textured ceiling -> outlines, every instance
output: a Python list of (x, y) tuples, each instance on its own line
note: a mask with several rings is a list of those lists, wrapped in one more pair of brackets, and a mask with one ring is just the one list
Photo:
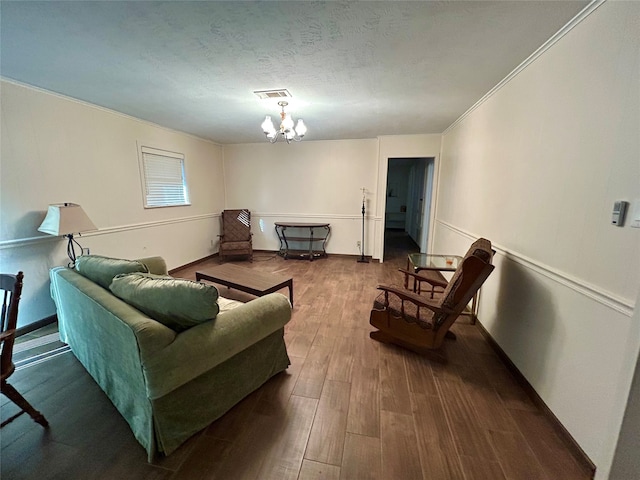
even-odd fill
[(0, 1), (0, 76), (19, 81), (218, 142), (222, 144), (265, 141), (259, 125), (267, 114), (277, 117), (279, 111), (273, 100), (259, 100), (252, 91), (283, 87), (291, 91), (290, 108), (293, 118), (303, 117), (309, 129), (307, 140), (372, 138), (378, 135), (440, 133), (587, 5), (587, 1), (487, 1), (281, 2), (187, 2), (115, 2), (85, 1), (14, 2)]

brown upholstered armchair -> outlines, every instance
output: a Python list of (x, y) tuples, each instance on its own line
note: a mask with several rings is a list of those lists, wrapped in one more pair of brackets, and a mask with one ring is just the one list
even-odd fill
[(235, 210), (224, 210), (222, 213), (222, 233), (220, 236), (220, 243), (219, 254), (222, 259), (227, 256), (248, 255), (252, 262), (253, 256), (252, 243), (251, 222), (251, 214), (249, 210), (243, 209), (237, 209)]
[(493, 252), (490, 241), (482, 238), (472, 244), (464, 258), (459, 264), (451, 279), (446, 285), (442, 294), (435, 296), (421, 294), (400, 286), (391, 286), (379, 285), (378, 289), (383, 291), (375, 300), (370, 317), (370, 324), (379, 330), (370, 333), (370, 338), (386, 343), (392, 343), (420, 353), (439, 348), (446, 337), (456, 338), (449, 330), (494, 268), (492, 264)]

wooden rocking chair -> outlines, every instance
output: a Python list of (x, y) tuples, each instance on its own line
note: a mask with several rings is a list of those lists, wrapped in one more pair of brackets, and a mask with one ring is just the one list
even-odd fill
[(376, 299), (370, 317), (370, 324), (379, 330), (369, 333), (372, 339), (385, 343), (392, 343), (422, 354), (441, 346), (445, 337), (455, 338), (454, 332), (449, 332), (450, 328), (472, 299), (475, 294), (494, 268), (492, 264), (493, 252), (490, 241), (482, 238), (473, 243), (446, 286), (443, 293), (434, 298), (410, 290), (402, 287), (379, 285), (378, 289), (383, 291)]
[(43, 414), (33, 408), (30, 404), (7, 380), (16, 369), (12, 359), (18, 313), (18, 306), (22, 289), (23, 272), (19, 272), (17, 275), (5, 274), (0, 274), (0, 290), (2, 294), (0, 301), (2, 307), (0, 319), (0, 340), (1, 344), (0, 365), (1, 380), (0, 391), (19, 407), (20, 411), (4, 421), (0, 426), (3, 427), (24, 413), (28, 413), (34, 421), (47, 428), (48, 423)]

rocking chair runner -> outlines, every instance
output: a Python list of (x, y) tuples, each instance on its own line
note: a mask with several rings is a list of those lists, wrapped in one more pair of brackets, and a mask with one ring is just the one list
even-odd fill
[(227, 256), (248, 255), (251, 261), (253, 260), (251, 223), (251, 214), (249, 210), (243, 209), (237, 209), (235, 210), (224, 210), (222, 213), (222, 233), (220, 236), (220, 243), (219, 254), (222, 259)]
[(492, 264), (493, 251), (489, 240), (482, 238), (472, 244), (442, 293), (435, 298), (430, 298), (402, 287), (379, 285), (378, 289), (383, 291), (374, 302), (370, 317), (370, 324), (379, 330), (370, 333), (370, 338), (386, 343), (392, 343), (420, 353), (425, 353), (429, 350), (440, 348), (446, 336), (456, 338), (450, 328), (494, 268)]
[(0, 340), (1, 344), (0, 365), (1, 382), (0, 387), (1, 393), (5, 395), (20, 408), (20, 412), (8, 418), (0, 426), (3, 427), (24, 413), (28, 413), (34, 421), (47, 428), (49, 424), (43, 415), (32, 407), (29, 403), (7, 380), (16, 370), (12, 358), (17, 323), (18, 309), (22, 288), (23, 273), (19, 271), (18, 275), (0, 274), (0, 289), (2, 293), (2, 307), (0, 321)]

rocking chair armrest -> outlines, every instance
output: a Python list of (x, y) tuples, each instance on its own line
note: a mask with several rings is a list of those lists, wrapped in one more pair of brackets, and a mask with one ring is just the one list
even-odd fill
[(15, 329), (11, 329), (4, 332), (0, 333), (0, 341), (4, 341), (14, 335), (16, 331)]
[(442, 280), (443, 281), (433, 278), (428, 278), (423, 276), (418, 273), (412, 272), (408, 270), (403, 269), (399, 269), (400, 272), (404, 274), (412, 277), (418, 281), (422, 282), (426, 282), (436, 287), (441, 287), (446, 288), (449, 282)]
[(427, 308), (435, 313), (450, 313), (450, 310), (442, 307), (434, 302), (424, 297), (424, 296), (405, 289), (387, 285), (378, 285), (377, 289), (396, 295), (402, 300), (410, 301), (420, 307)]

